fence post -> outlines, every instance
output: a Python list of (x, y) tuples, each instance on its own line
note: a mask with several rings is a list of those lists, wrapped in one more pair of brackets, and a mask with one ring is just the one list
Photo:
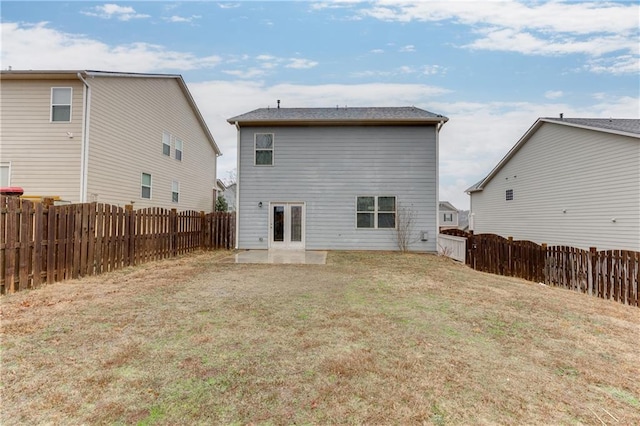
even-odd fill
[(589, 262), (588, 279), (587, 277), (588, 283), (588, 287), (589, 295), (598, 295), (598, 291), (596, 287), (597, 285), (597, 272), (596, 261), (597, 251), (596, 247), (590, 247), (589, 252)]
[(199, 216), (200, 224), (200, 234), (199, 249), (206, 249), (206, 242), (205, 236), (206, 238), (205, 221), (205, 213), (204, 211), (200, 211), (200, 218)]
[(172, 208), (170, 212), (170, 221), (169, 225), (170, 227), (169, 231), (170, 237), (171, 256), (173, 257), (177, 256), (177, 236), (178, 232), (177, 219), (177, 208)]
[(547, 251), (547, 243), (542, 243), (541, 247), (542, 257), (542, 262), (538, 262), (542, 264), (542, 272), (539, 276), (538, 278), (541, 278), (541, 282), (542, 282), (548, 285), (549, 284), (548, 279), (548, 272)]
[(125, 219), (124, 228), (125, 242), (124, 240), (125, 254), (124, 256), (125, 260), (125, 266), (130, 266), (133, 264), (132, 259), (134, 256), (135, 227), (133, 220), (133, 204), (128, 204), (124, 206), (125, 212)]
[(507, 262), (508, 272), (504, 275), (512, 276), (514, 275), (512, 257), (513, 259), (513, 237), (509, 235), (508, 240), (508, 254), (507, 252), (508, 258)]

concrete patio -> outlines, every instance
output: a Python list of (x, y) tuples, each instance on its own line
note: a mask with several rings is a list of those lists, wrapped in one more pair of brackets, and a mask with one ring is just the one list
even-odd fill
[(231, 257), (224, 259), (223, 262), (236, 263), (261, 263), (284, 264), (326, 264), (327, 251), (284, 250), (249, 250), (238, 253)]

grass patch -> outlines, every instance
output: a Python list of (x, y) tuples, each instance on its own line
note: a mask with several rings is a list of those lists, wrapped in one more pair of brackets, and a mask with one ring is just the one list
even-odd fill
[(599, 424), (596, 414), (616, 417), (621, 424), (640, 424), (637, 337), (640, 333), (640, 310), (561, 289), (544, 287), (516, 279), (483, 274), (437, 256), (398, 253), (330, 252), (327, 265), (240, 265), (218, 262), (225, 252), (213, 252), (168, 260), (86, 279), (51, 285), (38, 290), (2, 296), (2, 327), (1, 424), (111, 424), (118, 425), (237, 424)]

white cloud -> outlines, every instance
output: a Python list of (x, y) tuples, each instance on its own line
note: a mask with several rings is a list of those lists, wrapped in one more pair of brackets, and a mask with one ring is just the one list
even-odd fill
[(10, 65), (15, 69), (83, 69), (126, 70), (132, 72), (153, 72), (182, 71), (214, 67), (221, 62), (221, 58), (217, 56), (198, 57), (188, 52), (180, 52), (168, 50), (163, 46), (146, 43), (134, 43), (111, 46), (82, 35), (64, 33), (50, 28), (46, 22), (31, 25), (14, 23), (1, 23), (2, 51), (2, 63)]
[(422, 67), (422, 72), (424, 75), (428, 75), (445, 74), (446, 72), (446, 68), (438, 65), (426, 65)]
[(415, 46), (413, 45), (408, 45), (401, 47), (399, 50), (399, 52), (407, 53), (408, 52), (415, 52)]
[(229, 75), (239, 78), (244, 79), (252, 79), (258, 77), (264, 76), (266, 73), (264, 69), (255, 68), (246, 68), (234, 70), (223, 70), (222, 73)]
[(616, 57), (590, 61), (583, 69), (598, 73), (626, 74), (637, 73), (640, 55), (638, 21), (639, 7), (637, 3), (579, 2), (564, 2), (552, 1), (543, 3), (510, 1), (490, 2), (476, 2), (410, 1), (382, 0), (361, 8), (358, 13), (378, 20), (401, 22), (421, 21), (428, 22), (449, 21), (470, 27), (475, 36), (474, 40), (459, 47), (470, 49), (515, 52), (528, 55), (553, 55), (582, 54), (593, 58), (608, 54)]
[(318, 62), (307, 59), (299, 58), (290, 58), (287, 65), (285, 65), (286, 68), (301, 69), (309, 69), (314, 67), (318, 65)]
[(558, 90), (556, 91), (548, 90), (550, 91), (546, 91), (544, 95), (546, 99), (557, 99), (563, 96), (564, 94), (563, 92)]
[(384, 53), (384, 50), (382, 49), (374, 49), (369, 52), (375, 54), (380, 54)]
[(80, 12), (85, 15), (108, 19), (114, 18), (123, 21), (128, 21), (132, 19), (140, 19), (149, 18), (151, 15), (137, 13), (134, 8), (127, 6), (120, 6), (116, 4), (106, 4), (93, 7), (85, 11)]
[(199, 19), (202, 17), (199, 15), (193, 15), (189, 17), (184, 17), (176, 15), (174, 15), (168, 18), (165, 18), (166, 21), (176, 23), (190, 23), (197, 19)]
[(625, 74), (640, 74), (640, 56), (626, 55), (622, 55), (612, 58), (598, 58), (588, 61), (585, 68), (594, 73), (602, 73), (618, 75)]
[(229, 9), (238, 8), (242, 5), (240, 3), (222, 2), (223, 3), (218, 3), (218, 7), (219, 7), (222, 9)]

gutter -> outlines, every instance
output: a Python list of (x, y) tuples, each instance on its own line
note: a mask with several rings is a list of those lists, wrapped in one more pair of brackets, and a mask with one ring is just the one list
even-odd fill
[(84, 86), (83, 109), (83, 125), (82, 134), (81, 157), (80, 186), (80, 203), (87, 203), (87, 192), (89, 147), (89, 128), (91, 97), (91, 92), (89, 84), (82, 76), (81, 72), (77, 72), (77, 77), (83, 82)]

